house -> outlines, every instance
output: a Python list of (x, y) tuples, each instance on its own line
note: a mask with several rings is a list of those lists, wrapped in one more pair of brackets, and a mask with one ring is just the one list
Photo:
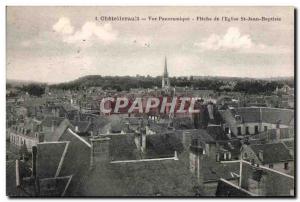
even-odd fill
[(275, 197), (295, 197), (294, 183), (295, 185), (295, 178), (292, 176), (270, 168), (256, 164), (253, 164), (247, 161), (241, 160), (237, 161), (232, 161), (222, 162), (225, 164), (234, 164), (239, 163), (238, 182), (231, 181), (221, 178), (218, 183), (218, 187), (216, 191), (216, 196), (223, 197), (247, 197), (252, 196)]
[(38, 142), (43, 142), (44, 140), (44, 134), (42, 131), (41, 122), (35, 119), (26, 119), (23, 123), (19, 123), (10, 127), (8, 134), (9, 133), (10, 144), (14, 145), (15, 146), (20, 149), (22, 147), (26, 148), (27, 152), (31, 152), (32, 146), (36, 146)]
[(248, 191), (257, 196), (272, 197), (284, 196), (287, 197), (295, 196), (295, 192), (294, 188), (295, 182), (295, 178), (292, 176), (282, 172), (261, 165), (255, 164), (242, 160), (240, 162), (240, 176), (238, 186), (243, 189)]
[(232, 108), (225, 110), (219, 110), (224, 122), (223, 126), (225, 131), (229, 132), (230, 130), (233, 135), (237, 136), (252, 135), (272, 129), (283, 128), (289, 128), (293, 127), (294, 117), (294, 111), (287, 109), (272, 108), (264, 107), (241, 107), (239, 108)]
[(214, 159), (210, 158), (205, 152), (205, 151), (201, 146), (196, 144), (192, 144), (190, 148), (189, 158), (190, 172), (196, 177), (198, 185), (200, 186), (203, 191), (203, 196), (214, 196), (216, 192), (218, 184), (219, 178), (223, 178), (231, 182), (237, 182), (239, 178), (239, 164), (225, 164), (218, 162)]
[(282, 143), (273, 143), (269, 144), (258, 144), (248, 145), (246, 144), (242, 146), (241, 153), (241, 158), (254, 164), (256, 164), (263, 165), (275, 170), (292, 175), (294, 175), (294, 160), (287, 147)]

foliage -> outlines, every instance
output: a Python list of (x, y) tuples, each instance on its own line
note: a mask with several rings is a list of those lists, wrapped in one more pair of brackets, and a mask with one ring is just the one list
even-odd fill
[[(279, 80), (266, 80), (234, 78), (218, 77), (205, 77), (198, 79), (191, 77), (171, 77), (170, 80), (171, 85), (175, 87), (191, 87), (194, 89), (204, 90), (225, 91), (231, 90), (225, 87), (232, 85), (232, 91), (247, 93), (251, 94), (268, 93), (272, 93), (277, 87), (281, 88), (285, 83), (293, 87), (294, 81), (293, 79)], [(161, 77), (139, 76), (135, 77), (125, 76), (106, 76), (93, 75), (89, 76), (82, 77), (74, 81), (70, 82), (52, 85), (50, 86), (51, 88), (68, 90), (76, 90), (83, 89), (87, 87), (101, 87), (105, 90), (128, 91), (133, 88), (153, 88), (161, 86)]]

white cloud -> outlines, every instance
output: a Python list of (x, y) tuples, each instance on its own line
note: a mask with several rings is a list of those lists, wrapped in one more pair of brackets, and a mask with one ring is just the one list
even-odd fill
[(195, 45), (203, 49), (208, 50), (224, 50), (233, 49), (231, 50), (238, 49), (249, 49), (253, 47), (255, 45), (249, 35), (242, 35), (237, 27), (230, 27), (224, 35), (222, 36), (215, 34), (210, 35), (208, 38), (203, 40), (199, 43), (195, 43)]
[[(92, 38), (95, 37), (95, 38), (100, 40), (105, 43), (109, 43), (115, 40), (116, 39), (118, 34), (117, 31), (113, 30), (111, 24), (107, 23), (103, 25), (98, 25), (94, 22), (89, 21), (85, 23), (84, 24), (81, 28), (80, 30), (76, 31), (75, 30), (71, 23), (70, 19), (69, 19), (65, 17), (61, 17), (53, 26), (52, 28), (57, 32), (61, 34), (62, 34), (63, 40), (64, 42), (71, 43), (75, 43), (81, 41), (87, 41)], [(90, 44), (92, 43), (88, 43), (86, 44)]]
[(54, 31), (64, 34), (72, 34), (74, 32), (74, 28), (71, 24), (70, 19), (69, 19), (65, 17), (61, 17), (53, 26), (54, 27), (52, 27)]

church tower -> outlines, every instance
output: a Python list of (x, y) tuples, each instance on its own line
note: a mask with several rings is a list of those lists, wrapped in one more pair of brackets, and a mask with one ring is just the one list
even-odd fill
[(162, 89), (168, 91), (170, 87), (170, 83), (168, 75), (167, 64), (167, 59), (165, 56), (165, 61), (164, 72), (162, 78)]

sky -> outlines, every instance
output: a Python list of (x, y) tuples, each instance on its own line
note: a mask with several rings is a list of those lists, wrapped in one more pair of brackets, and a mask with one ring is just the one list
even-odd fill
[[(70, 81), (86, 75), (113, 75), (126, 76), (145, 75), (158, 76), (162, 75), (164, 66), (164, 58), (167, 56), (169, 76), (224, 76), (260, 78), (286, 76), (294, 76), (294, 20), (292, 7), (124, 7), (12, 7), (8, 6), (7, 10), (6, 27), (6, 73), (7, 79), (11, 79), (55, 83)], [(146, 20), (134, 21), (102, 21), (100, 16), (119, 16), (126, 17), (137, 16)], [(190, 21), (156, 21), (148, 20), (148, 16), (170, 18), (179, 17), (190, 18)], [(240, 21), (241, 17), (261, 18), (262, 16), (280, 18), (280, 21)], [(224, 16), (238, 18), (238, 21), (221, 21)], [(197, 17), (207, 17), (213, 19), (210, 21), (196, 21)], [(219, 21), (213, 21), (215, 17), (219, 17)]]

